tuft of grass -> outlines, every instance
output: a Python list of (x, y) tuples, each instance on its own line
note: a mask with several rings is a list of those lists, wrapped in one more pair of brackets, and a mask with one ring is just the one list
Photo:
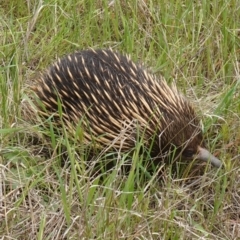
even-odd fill
[[(107, 1), (69, 0), (11, 1), (1, 0), (0, 5), (0, 232), (1, 238), (22, 239), (239, 239), (240, 203), (240, 172), (239, 168), (240, 146), (240, 33), (239, 29), (240, 15), (240, 2), (236, 0), (191, 1), (155, 0), (144, 1), (140, 0), (127, 1), (117, 0)], [(152, 173), (145, 172), (144, 163), (150, 161), (148, 154), (144, 155), (140, 152), (142, 143), (140, 138), (132, 154), (114, 153), (110, 157), (103, 151), (95, 155), (92, 161), (86, 162), (89, 156), (88, 147), (80, 144), (82, 134), (80, 124), (74, 139), (70, 138), (68, 130), (62, 126), (57, 134), (52, 126), (43, 130), (41, 122), (31, 122), (32, 115), (37, 114), (29, 110), (29, 87), (34, 84), (34, 78), (59, 56), (88, 47), (97, 48), (105, 48), (110, 47), (121, 52), (130, 54), (135, 61), (143, 62), (157, 75), (163, 74), (169, 82), (175, 81), (180, 89), (194, 104), (203, 118), (203, 128), (209, 149), (224, 162), (224, 169), (217, 170), (205, 165), (188, 163), (183, 168), (180, 164), (174, 177), (171, 167), (161, 166)], [(116, 159), (116, 165), (111, 172), (104, 169), (98, 174), (93, 174), (94, 165), (104, 167), (109, 157)], [(131, 166), (128, 174), (123, 174), (122, 166), (131, 160)]]

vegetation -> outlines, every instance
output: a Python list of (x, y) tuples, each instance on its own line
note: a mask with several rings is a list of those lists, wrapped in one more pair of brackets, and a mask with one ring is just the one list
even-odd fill
[[(214, 0), (210, 1), (138, 0), (125, 1), (119, 0), (68, 0), (1, 0), (0, 5), (0, 170), (0, 236), (4, 239), (240, 239), (240, 93), (240, 0)], [(135, 61), (139, 61), (152, 68), (157, 75), (163, 74), (169, 82), (176, 81), (179, 88), (196, 106), (203, 119), (204, 133), (211, 152), (224, 162), (224, 169), (216, 169), (204, 164), (193, 166), (189, 163), (183, 170), (174, 175), (171, 171), (171, 166), (157, 169), (155, 173), (143, 177), (140, 164), (144, 157), (139, 153), (140, 140), (131, 159), (132, 165), (129, 175), (121, 174), (121, 165), (128, 155), (119, 155), (119, 164), (110, 172), (103, 172), (97, 176), (90, 174), (91, 168), (87, 168), (84, 160), (87, 156), (85, 151), (76, 151), (79, 147), (78, 143), (69, 139), (67, 130), (61, 135), (54, 134), (52, 128), (42, 129), (41, 124), (31, 121), (34, 113), (29, 111), (30, 100), (29, 89), (34, 83), (34, 78), (58, 57), (68, 53), (89, 47), (94, 48), (105, 48), (110, 47), (121, 52), (130, 54)], [(59, 148), (63, 144), (69, 160), (63, 163)], [(105, 157), (104, 152), (95, 157), (95, 161), (104, 162)]]

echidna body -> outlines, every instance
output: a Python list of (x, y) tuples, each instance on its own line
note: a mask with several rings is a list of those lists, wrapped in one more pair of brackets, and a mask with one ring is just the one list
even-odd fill
[(208, 151), (204, 146), (200, 123), (192, 106), (177, 90), (175, 86), (170, 87), (163, 78), (159, 79), (145, 70), (141, 65), (136, 64), (129, 58), (111, 50), (94, 50), (90, 49), (71, 54), (59, 60), (46, 71), (39, 79), (35, 89), (36, 94), (43, 104), (45, 109), (45, 115), (58, 114), (59, 102), (61, 102), (63, 115), (62, 116), (69, 129), (77, 125), (81, 119), (84, 135), (84, 139), (89, 142), (93, 140), (98, 143), (98, 146), (103, 148), (108, 146), (125, 151), (131, 150), (135, 146), (137, 135), (142, 136), (147, 147), (151, 146), (152, 157), (163, 156), (176, 149), (179, 154), (182, 158), (191, 160), (195, 158), (204, 161), (210, 161), (215, 167), (221, 167), (221, 162)]

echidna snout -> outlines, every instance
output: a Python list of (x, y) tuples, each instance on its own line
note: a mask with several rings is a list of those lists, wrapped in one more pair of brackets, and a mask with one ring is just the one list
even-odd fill
[(195, 158), (205, 161), (209, 161), (212, 165), (218, 167), (222, 166), (220, 160), (215, 157), (202, 145), (203, 139), (199, 121), (193, 108), (189, 102), (178, 92), (175, 86), (170, 87), (163, 78), (159, 79), (145, 70), (141, 65), (136, 64), (129, 58), (111, 50), (95, 50), (91, 49), (74, 53), (60, 59), (47, 70), (38, 80), (37, 85), (34, 90), (37, 96), (42, 102), (44, 109), (39, 106), (39, 112), (45, 116), (52, 114), (58, 115), (59, 103), (60, 101), (63, 113), (62, 116), (67, 126), (73, 127), (77, 125), (81, 119), (85, 142), (91, 142), (93, 138), (99, 148), (106, 148), (112, 145), (113, 149), (121, 149), (121, 151), (127, 151), (133, 149), (136, 143), (136, 139), (139, 134), (144, 136), (143, 141), (147, 148), (151, 146), (151, 152), (153, 157), (162, 156), (170, 151), (173, 145), (180, 152), (182, 158), (192, 160)]
[(196, 159), (201, 160), (207, 162), (209, 161), (213, 166), (218, 167), (218, 168), (222, 166), (222, 164), (219, 159), (214, 156), (206, 149), (199, 146), (198, 149), (197, 156), (196, 154)]

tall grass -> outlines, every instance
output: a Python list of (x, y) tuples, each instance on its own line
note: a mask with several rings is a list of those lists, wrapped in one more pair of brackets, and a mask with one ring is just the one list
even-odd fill
[[(1, 0), (0, 5), (0, 179), (0, 236), (5, 239), (240, 239), (240, 173), (239, 169), (240, 151), (240, 97), (239, 93), (240, 73), (240, 2), (236, 0), (189, 1), (141, 0), (124, 1), (52, 0), (28, 1), (18, 0)], [(69, 138), (67, 129), (59, 136), (52, 128), (42, 129), (41, 122), (33, 124), (27, 105), (30, 101), (28, 91), (38, 74), (58, 57), (87, 47), (98, 48), (110, 47), (121, 52), (130, 54), (135, 61), (142, 62), (158, 75), (163, 74), (169, 82), (175, 81), (180, 89), (195, 105), (203, 119), (203, 128), (207, 143), (212, 152), (224, 162), (224, 169), (218, 170), (205, 166), (197, 168), (190, 162), (173, 177), (171, 166), (167, 169), (163, 166), (151, 173), (144, 171), (143, 162), (148, 158), (140, 153), (141, 140), (136, 146), (132, 155), (116, 153), (116, 167), (111, 171), (103, 171), (97, 175), (91, 173), (92, 168), (86, 167), (87, 150), (74, 140)], [(107, 162), (108, 156), (102, 152), (93, 159), (92, 165)], [(122, 165), (131, 159), (131, 167), (128, 174), (122, 174)], [(62, 162), (62, 145), (67, 153), (68, 161)]]

